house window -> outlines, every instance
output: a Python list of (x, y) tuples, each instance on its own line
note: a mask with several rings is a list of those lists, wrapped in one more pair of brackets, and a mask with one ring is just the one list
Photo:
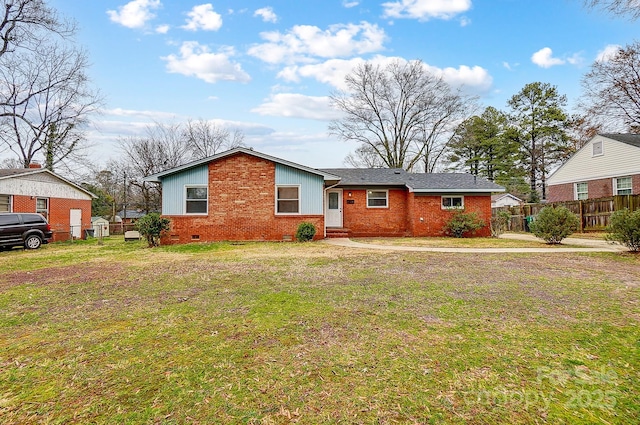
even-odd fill
[(388, 191), (384, 190), (368, 190), (367, 193), (367, 208), (388, 208)]
[(299, 203), (300, 205), (299, 192), (299, 186), (276, 186), (276, 213), (281, 214), (297, 214), (300, 212)]
[(586, 182), (575, 183), (575, 199), (578, 200), (584, 200), (588, 199), (588, 183)]
[(11, 196), (9, 195), (4, 195), (0, 194), (0, 212), (11, 212)]
[(599, 156), (603, 155), (603, 142), (601, 141), (597, 141), (592, 143), (592, 156)]
[(204, 186), (187, 186), (186, 189), (185, 206), (185, 210), (186, 214), (207, 214), (208, 210), (208, 187)]
[(442, 208), (445, 209), (463, 209), (464, 207), (464, 197), (462, 196), (442, 196)]
[(48, 198), (37, 198), (36, 201), (36, 213), (38, 213), (42, 215), (48, 221), (49, 206), (49, 202)]
[(621, 177), (619, 178), (614, 178), (614, 195), (627, 195), (632, 194), (632, 177)]

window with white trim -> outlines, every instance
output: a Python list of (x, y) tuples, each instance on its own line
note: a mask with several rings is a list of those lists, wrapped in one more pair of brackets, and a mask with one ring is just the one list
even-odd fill
[(600, 156), (604, 154), (603, 149), (603, 142), (601, 141), (596, 141), (592, 143), (592, 156)]
[(618, 178), (614, 178), (614, 195), (627, 195), (632, 194), (632, 177), (620, 177)]
[(0, 194), (0, 212), (11, 212), (11, 195), (4, 195)]
[(36, 201), (36, 211), (34, 212), (41, 214), (44, 218), (48, 220), (49, 208), (49, 199), (47, 198), (37, 198)]
[(584, 200), (588, 199), (588, 183), (586, 182), (580, 182), (575, 184), (575, 199), (578, 200)]
[(276, 214), (300, 214), (300, 186), (280, 185), (276, 187)]
[(462, 196), (442, 196), (442, 200), (441, 205), (442, 205), (442, 209), (463, 209), (464, 207), (464, 197)]
[(185, 214), (207, 214), (208, 210), (208, 186), (186, 186), (185, 189), (186, 190), (185, 197)]
[(367, 190), (367, 208), (388, 208), (388, 190)]

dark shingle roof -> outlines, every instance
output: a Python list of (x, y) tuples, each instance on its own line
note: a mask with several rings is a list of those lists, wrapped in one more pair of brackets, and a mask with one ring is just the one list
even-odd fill
[(40, 169), (28, 169), (22, 168), (24, 169), (0, 169), (0, 177), (6, 177), (23, 174), (28, 174), (35, 171), (40, 171)]
[(408, 173), (402, 169), (376, 168), (359, 169), (357, 168), (341, 168), (337, 169), (321, 169), (320, 171), (335, 175), (341, 177), (340, 186), (346, 186), (404, 186), (406, 183)]
[(401, 169), (392, 169), (378, 168), (366, 169), (345, 168), (341, 169), (323, 169), (322, 171), (342, 177), (339, 186), (405, 186), (415, 192), (442, 192), (451, 191), (455, 192), (462, 191), (493, 192), (504, 191), (504, 188), (483, 178), (463, 173), (409, 173)]
[(637, 147), (640, 147), (640, 134), (630, 134), (612, 133), (607, 134), (600, 134), (601, 136), (621, 142), (630, 145)]
[(417, 173), (415, 174), (409, 174), (409, 179), (406, 185), (412, 188), (415, 192), (436, 191), (444, 191), (448, 190), (457, 191), (462, 190), (491, 192), (496, 191), (503, 191), (504, 188), (484, 178), (464, 173)]

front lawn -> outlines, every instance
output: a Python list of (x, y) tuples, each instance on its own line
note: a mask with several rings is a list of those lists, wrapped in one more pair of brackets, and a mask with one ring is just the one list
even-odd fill
[(554, 424), (634, 424), (640, 416), (640, 257), (613, 253), (475, 254), (372, 252), (312, 243), (199, 244), (147, 249), (144, 244), (107, 240), (103, 246), (93, 242), (51, 245), (34, 252), (17, 250), (0, 253), (0, 415), (3, 424), (45, 423), (280, 424), (297, 422), (307, 424), (386, 424), (405, 423), (488, 424), (543, 423)]

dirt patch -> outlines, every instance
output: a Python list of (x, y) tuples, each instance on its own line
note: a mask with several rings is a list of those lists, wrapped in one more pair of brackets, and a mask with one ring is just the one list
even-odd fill
[(95, 262), (89, 262), (70, 266), (54, 267), (36, 270), (12, 272), (5, 273), (0, 283), (0, 289), (7, 289), (15, 286), (27, 284), (42, 285), (54, 285), (63, 283), (78, 284), (104, 280), (110, 277), (121, 275), (127, 266), (123, 264), (102, 264)]

